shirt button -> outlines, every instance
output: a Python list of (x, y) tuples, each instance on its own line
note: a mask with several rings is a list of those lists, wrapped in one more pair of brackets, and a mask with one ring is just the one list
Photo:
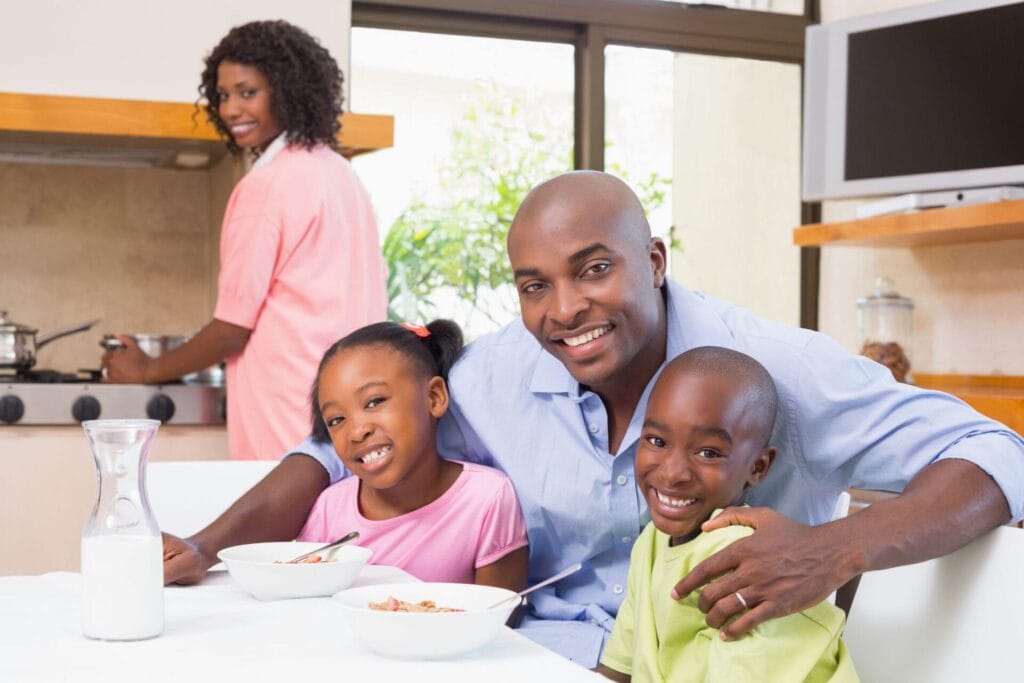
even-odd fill
[(631, 536), (623, 536), (620, 540), (624, 543), (629, 543), (633, 540)]
[(620, 485), (626, 485), (628, 482), (628, 477), (625, 475), (620, 474), (616, 479), (616, 482)]
[(623, 592), (623, 588), (621, 584), (617, 584), (613, 586), (613, 592), (616, 594), (620, 594)]
[(594, 424), (590, 424), (589, 427), (589, 431), (593, 434), (597, 434), (599, 430), (599, 429), (598, 425)]

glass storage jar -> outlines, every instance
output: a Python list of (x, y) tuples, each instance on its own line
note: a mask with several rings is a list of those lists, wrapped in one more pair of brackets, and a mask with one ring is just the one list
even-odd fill
[(874, 293), (858, 299), (857, 303), (861, 354), (889, 368), (897, 382), (913, 383), (911, 364), (913, 341), (912, 311), (914, 306), (912, 300), (897, 293), (892, 279), (883, 276), (876, 279)]

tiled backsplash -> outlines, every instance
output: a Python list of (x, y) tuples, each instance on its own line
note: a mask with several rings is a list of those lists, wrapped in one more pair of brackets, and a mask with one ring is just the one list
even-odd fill
[(37, 367), (71, 370), (97, 367), (102, 350), (98, 343), (103, 333), (128, 332), (179, 334), (194, 330), (209, 320), (216, 298), (217, 252), (221, 215), (234, 180), (234, 166), (229, 158), (210, 171), (192, 171), (114, 167), (3, 163), (0, 167), (0, 306), (16, 322), (38, 328), (40, 335), (94, 318), (103, 319), (93, 330), (55, 341), (40, 350)]

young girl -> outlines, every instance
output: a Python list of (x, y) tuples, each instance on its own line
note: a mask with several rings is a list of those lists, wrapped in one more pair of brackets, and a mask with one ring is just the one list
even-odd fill
[(348, 162), (338, 152), (339, 117), (342, 103), (342, 77), (335, 59), (310, 34), (284, 21), (258, 21), (233, 28), (208, 55), (199, 88), (208, 117), (234, 155), (257, 157), (252, 169), (235, 187), (226, 209), (221, 236), (218, 296), (212, 320), (186, 344), (157, 358), (150, 358), (128, 337), (119, 337), (127, 348), (107, 353), (102, 362), (109, 382), (160, 383), (227, 359), (229, 452), (232, 458), (276, 458), (307, 435), (308, 387), (324, 349), (340, 337), (365, 324), (383, 319), (386, 312), (385, 274), (373, 211), (368, 196)]
[(524, 522), (510, 480), (500, 471), (467, 462), (457, 462), (441, 458), (435, 444), (438, 421), (448, 408), (447, 373), (462, 347), (462, 331), (452, 321), (436, 320), (426, 327), (388, 322), (365, 326), (332, 345), (323, 357), (312, 393), (313, 439), (322, 442), (331, 441), (347, 472), (353, 474), (320, 494), (298, 539), (328, 543), (353, 530), (360, 531), (360, 545), (373, 549), (372, 563), (399, 566), (421, 580), (487, 584), (521, 591), (527, 580), (528, 548)]

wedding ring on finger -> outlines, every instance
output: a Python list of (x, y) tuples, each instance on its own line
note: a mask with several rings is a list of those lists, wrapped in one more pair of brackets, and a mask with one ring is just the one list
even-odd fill
[(747, 602), (738, 590), (734, 594), (744, 609), (749, 609)]

